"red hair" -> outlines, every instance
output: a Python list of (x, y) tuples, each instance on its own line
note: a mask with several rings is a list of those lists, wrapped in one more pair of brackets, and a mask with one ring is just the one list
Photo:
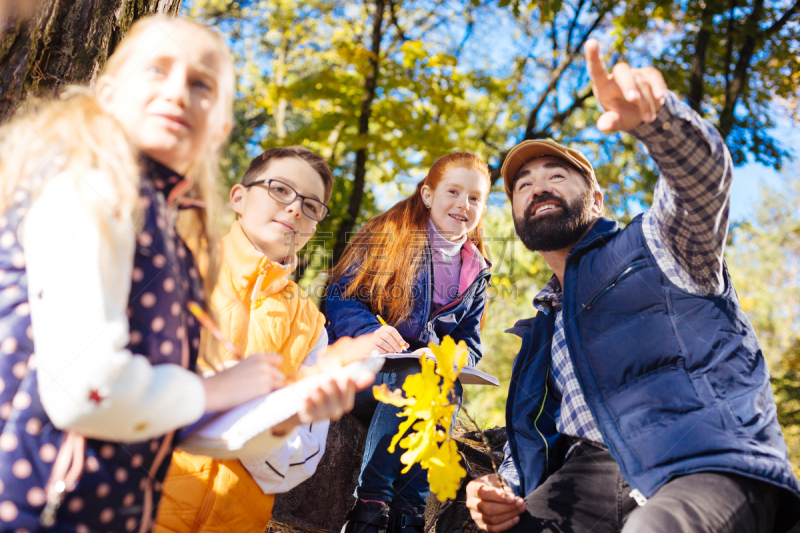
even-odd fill
[[(339, 261), (332, 271), (332, 278), (336, 280), (348, 275), (354, 276), (341, 297), (356, 297), (370, 301), (373, 312), (381, 315), (391, 324), (399, 324), (411, 314), (415, 297), (413, 289), (421, 267), (424, 249), (427, 244), (427, 226), (430, 214), (422, 199), (421, 190), (425, 184), (434, 192), (442, 179), (452, 170), (462, 168), (476, 171), (485, 176), (487, 185), (491, 186), (488, 165), (476, 155), (457, 151), (435, 161), (425, 178), (419, 182), (413, 195), (399, 202), (384, 213), (368, 221), (359, 231), (348, 245)], [(467, 236), (474, 243), (482, 255), (486, 256), (482, 233), (482, 213), (478, 225)]]

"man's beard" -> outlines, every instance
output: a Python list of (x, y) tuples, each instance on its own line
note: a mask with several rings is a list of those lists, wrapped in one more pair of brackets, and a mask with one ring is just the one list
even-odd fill
[[(588, 189), (585, 194), (577, 198), (570, 203), (550, 193), (544, 193), (540, 196), (535, 198), (525, 210), (522, 219), (514, 215), (514, 223), (516, 231), (520, 239), (528, 250), (546, 252), (560, 250), (576, 244), (581, 238), (594, 220), (591, 210), (593, 194), (592, 190)], [(563, 211), (558, 215), (548, 214), (538, 217), (531, 217), (537, 207), (548, 201), (554, 201)]]

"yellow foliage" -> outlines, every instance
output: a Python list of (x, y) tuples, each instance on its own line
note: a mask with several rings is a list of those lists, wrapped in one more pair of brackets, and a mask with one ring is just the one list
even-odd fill
[(432, 491), (441, 502), (454, 497), (466, 472), (461, 465), (456, 443), (451, 438), (451, 430), (456, 407), (450, 399), (455, 382), (466, 363), (468, 352), (465, 342), (461, 341), (457, 344), (447, 335), (440, 346), (428, 345), (437, 359), (430, 359), (424, 356), (420, 358), (421, 372), (407, 377), (402, 387), (405, 397), (397, 390), (391, 392), (385, 384), (373, 387), (373, 395), (378, 401), (405, 408), (397, 416), (405, 419), (399, 426), (397, 434), (393, 437), (388, 450), (393, 453), (397, 445), (406, 450), (401, 457), (401, 463), (405, 465), (403, 473), (408, 472), (412, 465), (418, 463), (428, 471), (428, 480)]

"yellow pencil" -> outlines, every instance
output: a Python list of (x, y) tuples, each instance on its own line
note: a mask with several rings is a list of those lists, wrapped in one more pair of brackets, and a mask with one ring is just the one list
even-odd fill
[(189, 302), (187, 306), (190, 311), (218, 342), (220, 342), (227, 350), (231, 352), (237, 360), (241, 360), (243, 358), (241, 354), (233, 344), (228, 340), (224, 336), (211, 317), (195, 302)]
[[(388, 326), (388, 325), (385, 321), (380, 315), (376, 314), (375, 316), (376, 316), (380, 323), (384, 326)], [(408, 350), (411, 346), (407, 343), (405, 343), (401, 345), (401, 349)]]

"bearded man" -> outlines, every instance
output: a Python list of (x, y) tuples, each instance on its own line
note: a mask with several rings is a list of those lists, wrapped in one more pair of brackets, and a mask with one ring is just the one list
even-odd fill
[(466, 502), (476, 523), (486, 531), (567, 532), (787, 532), (800, 517), (800, 484), (793, 474), (778, 421), (767, 369), (754, 330), (741, 308), (723, 261), (732, 173), (732, 160), (719, 133), (670, 93), (658, 69), (634, 69), (620, 63), (608, 74), (595, 40), (589, 41), (584, 49), (595, 95), (605, 111), (596, 124), (602, 132), (624, 130), (642, 142), (661, 171), (651, 208), (623, 228), (603, 215), (603, 199), (591, 163), (579, 152), (550, 141), (523, 141), (510, 151), (501, 169), (519, 237), (528, 249), (539, 251), (555, 274), (534, 300), (537, 317), (519, 322), (510, 331), (522, 337), (522, 347), (514, 362), (506, 415), (508, 438), (505, 460), (500, 472), (514, 491), (491, 474), (468, 484)]

